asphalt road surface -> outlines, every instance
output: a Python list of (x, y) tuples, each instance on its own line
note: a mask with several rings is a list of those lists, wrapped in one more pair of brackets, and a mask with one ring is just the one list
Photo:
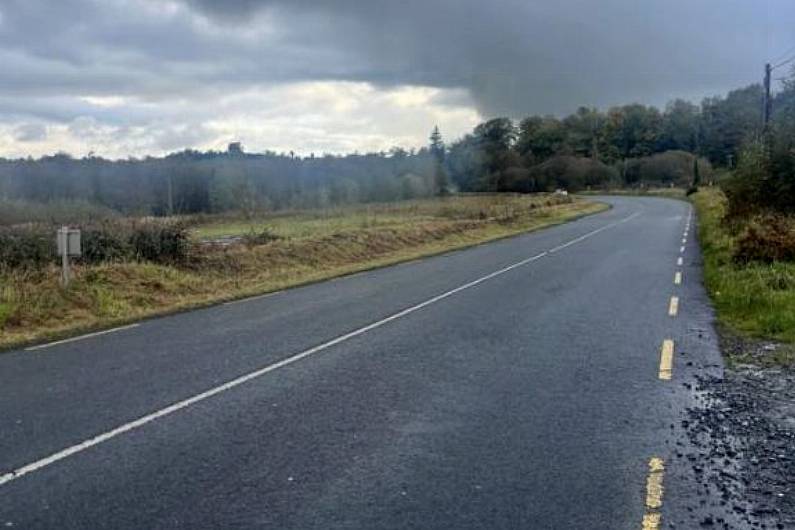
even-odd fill
[(45, 347), (0, 354), (0, 527), (27, 528), (447, 528), (615, 529), (666, 528), (691, 504), (695, 491), (674, 454), (685, 442), (678, 426), (683, 409), (698, 397), (687, 387), (697, 373), (721, 370), (710, 309), (701, 284), (700, 258), (690, 206), (686, 202), (648, 198), (604, 198), (613, 209), (553, 228), (460, 251), (239, 302), (143, 322), (139, 326)]

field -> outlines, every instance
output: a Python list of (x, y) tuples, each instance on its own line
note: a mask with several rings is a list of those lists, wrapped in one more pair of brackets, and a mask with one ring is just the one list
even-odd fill
[(277, 213), (252, 220), (229, 218), (205, 218), (191, 229), (192, 247), (190, 262), (180, 267), (143, 262), (117, 262), (75, 267), (75, 279), (66, 290), (58, 285), (59, 269), (53, 265), (40, 270), (10, 270), (0, 273), (0, 349), (121, 324), (148, 317), (277, 290), (464, 247), (556, 224), (605, 209), (603, 204), (553, 195), (473, 195), (323, 210)]
[[(792, 346), (795, 342), (795, 263), (784, 262), (740, 264), (733, 261), (732, 256), (736, 238), (722, 221), (726, 206), (726, 198), (718, 188), (704, 188), (692, 197), (698, 213), (699, 225), (699, 234), (705, 261), (705, 282), (720, 319), (730, 334), (764, 340), (772, 340), (786, 343), (766, 360), (773, 364), (792, 364), (795, 359)], [(730, 357), (730, 360), (741, 361), (746, 359)]]

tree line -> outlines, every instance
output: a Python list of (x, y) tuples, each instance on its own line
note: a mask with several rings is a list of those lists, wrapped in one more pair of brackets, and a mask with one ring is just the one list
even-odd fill
[(472, 132), (446, 146), (437, 127), (431, 133), (428, 147), (409, 151), (398, 148), (386, 152), (337, 156), (303, 157), (278, 153), (248, 154), (235, 143), (225, 152), (187, 150), (166, 156), (114, 161), (92, 156), (78, 159), (62, 153), (37, 159), (0, 159), (0, 200), (50, 204), (60, 201), (83, 201), (128, 214), (158, 215), (239, 210), (252, 215), (264, 209), (313, 208), (360, 202), (385, 201), (439, 195), (452, 191), (475, 192), (525, 192), (641, 185), (690, 185), (698, 178), (710, 178), (712, 167), (731, 168), (753, 159), (757, 170), (782, 175), (793, 175), (792, 139), (795, 132), (795, 83), (787, 82), (773, 101), (774, 115), (764, 152), (754, 160), (753, 149), (762, 139), (761, 123), (762, 87), (754, 84), (716, 97), (705, 98), (699, 105), (682, 100), (671, 101), (664, 109), (638, 104), (619, 106), (604, 111), (583, 107), (566, 117), (530, 116), (518, 122), (498, 117), (477, 125)]

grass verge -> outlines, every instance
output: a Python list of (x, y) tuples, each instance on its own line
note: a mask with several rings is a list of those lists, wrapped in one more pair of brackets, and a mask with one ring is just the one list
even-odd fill
[(661, 197), (680, 199), (686, 199), (686, 189), (674, 187), (674, 188), (667, 187), (665, 188), (617, 188), (602, 190), (590, 190), (577, 192), (577, 195), (587, 196), (596, 195), (613, 195), (636, 196)]
[(704, 258), (704, 272), (706, 286), (715, 306), (725, 339), (733, 343), (747, 339), (754, 339), (758, 341), (778, 341), (780, 345), (768, 345), (772, 348), (766, 356), (755, 353), (756, 347), (724, 347), (730, 362), (761, 361), (762, 364), (791, 365), (795, 363), (795, 263), (782, 262), (739, 264), (732, 259), (736, 238), (723, 221), (726, 208), (726, 198), (718, 188), (703, 188), (691, 197), (698, 214), (700, 240)]
[[(195, 253), (189, 266), (177, 267), (147, 263), (115, 263), (75, 267), (75, 279), (66, 290), (58, 286), (59, 270), (53, 267), (37, 271), (0, 271), (0, 350), (63, 337), (156, 316), (278, 290), (462, 248), (554, 225), (606, 209), (607, 205), (552, 195), (519, 196), (509, 195), (484, 195), (422, 200), (321, 211), (280, 214), (253, 221), (217, 220), (195, 228)], [(230, 244), (213, 244), (207, 240), (256, 232), (266, 229), (273, 237), (265, 244), (246, 244), (246, 239)]]

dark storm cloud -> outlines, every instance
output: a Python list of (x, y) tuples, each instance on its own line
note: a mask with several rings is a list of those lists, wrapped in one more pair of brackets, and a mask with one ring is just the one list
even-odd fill
[[(0, 11), (0, 126), (45, 122), (67, 123), (87, 117), (120, 130), (135, 130), (137, 135), (156, 122), (197, 128), (213, 116), (212, 102), (231, 94), (302, 81), (362, 81), (386, 88), (410, 84), (463, 90), (439, 92), (431, 103), (453, 107), (473, 103), (484, 116), (568, 112), (583, 104), (601, 106), (636, 101), (659, 104), (678, 96), (697, 98), (756, 81), (761, 75), (762, 63), (795, 44), (795, 5), (789, 0), (285, 0), (1, 0)], [(101, 97), (121, 98), (123, 104), (96, 104)], [(166, 137), (152, 133), (162, 145), (171, 145)]]
[(258, 14), (266, 14), (288, 25), (288, 41), (314, 48), (339, 50), (341, 56), (361, 67), (340, 68), (353, 77), (379, 83), (414, 83), (468, 88), (484, 114), (511, 114), (570, 111), (579, 104), (607, 105), (634, 100), (659, 104), (670, 98), (715, 93), (759, 79), (763, 61), (795, 44), (795, 37), (789, 29), (795, 22), (795, 4), (786, 0), (748, 1), (702, 0), (560, 0), (556, 1), (508, 0), (485, 2), (481, 0), (400, 1), (244, 0), (234, 1), (188, 0), (188, 4), (226, 25), (240, 24)]
[(604, 105), (632, 100), (659, 103), (668, 98), (719, 91), (757, 79), (763, 61), (789, 44), (795, 6), (786, 0), (759, 1), (691, 0), (533, 0), (404, 0), (335, 0), (183, 0), (183, 10), (167, 2), (144, 0), (7, 0), (0, 8), (0, 54), (13, 75), (0, 77), (1, 95), (51, 92), (129, 94), (151, 97), (240, 85), (305, 80), (358, 80), (384, 85), (412, 84), (467, 88), (485, 114), (569, 111), (580, 104)]

